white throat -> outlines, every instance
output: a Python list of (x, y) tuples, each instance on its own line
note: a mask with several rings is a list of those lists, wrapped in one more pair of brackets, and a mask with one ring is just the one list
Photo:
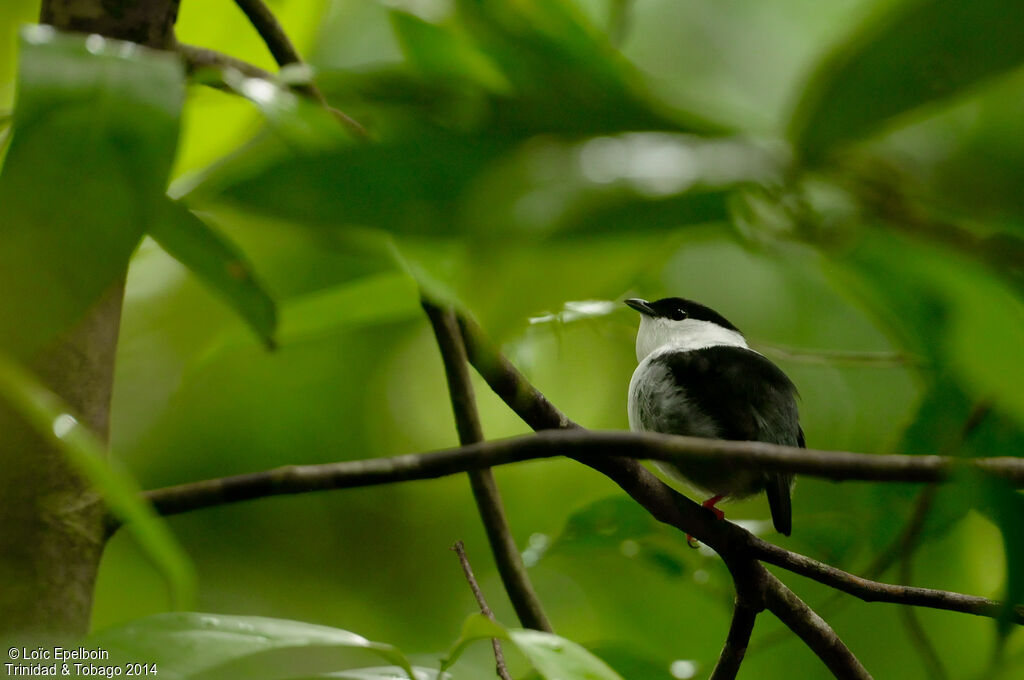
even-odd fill
[(707, 321), (692, 319), (676, 321), (660, 317), (656, 318), (642, 315), (636, 342), (637, 361), (641, 362), (652, 353), (663, 348), (686, 351), (721, 345), (747, 348), (748, 346), (743, 336), (738, 332)]

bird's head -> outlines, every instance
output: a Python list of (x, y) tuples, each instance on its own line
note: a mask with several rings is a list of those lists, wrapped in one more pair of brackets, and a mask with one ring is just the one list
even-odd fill
[(623, 303), (641, 313), (641, 321), (637, 336), (636, 349), (638, 362), (659, 348), (670, 347), (682, 350), (691, 350), (718, 345), (747, 347), (747, 343), (738, 328), (713, 309), (691, 300), (675, 297), (670, 297), (651, 302), (637, 298), (626, 299)]

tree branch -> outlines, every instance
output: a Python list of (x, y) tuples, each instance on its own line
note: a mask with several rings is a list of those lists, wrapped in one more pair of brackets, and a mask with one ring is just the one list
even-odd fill
[[(274, 15), (262, 0), (236, 0), (236, 3), (262, 38), (278, 65), (282, 67), (292, 64), (302, 64), (303, 60)], [(293, 86), (294, 90), (306, 95), (321, 105), (339, 120), (339, 122), (360, 139), (368, 139), (368, 133), (358, 122), (341, 111), (330, 106), (324, 96), (314, 82)]]
[[(863, 578), (797, 553), (786, 550), (750, 534), (753, 557), (855, 596), (866, 602), (881, 602), (917, 606), (996, 618), (1000, 617), (1003, 611), (1002, 603), (985, 598), (940, 590), (888, 584)], [(1024, 605), (1017, 604), (1013, 609), (1011, 620), (1024, 626)]]
[(764, 570), (766, 579), (765, 598), (766, 607), (804, 641), (826, 665), (836, 678), (843, 680), (871, 680), (871, 676), (826, 622), (812, 610), (798, 597), (773, 575)]
[(709, 680), (733, 680), (736, 676), (750, 640), (758, 610), (750, 606), (737, 596), (729, 631), (718, 661)]
[(278, 65), (283, 66), (302, 62), (301, 57), (282, 27), (267, 5), (261, 0), (236, 0), (236, 4), (243, 12), (261, 37)]
[[(552, 632), (552, 627), (533, 588), (510, 530), (501, 498), (491, 467), (468, 471), (474, 496), (503, 583), (523, 627)], [(450, 308), (445, 310), (424, 298), (421, 303), (432, 325), (445, 368), (448, 387), (460, 443), (466, 445), (484, 441), (469, 373), (465, 350), (454, 312)]]
[(581, 428), (557, 408), (524, 377), (489, 341), (483, 331), (475, 321), (460, 315), (457, 319), (463, 338), (469, 361), (493, 390), (522, 420), (534, 430), (563, 429)]
[(182, 57), (190, 74), (194, 73), (203, 69), (213, 69), (222, 70), (228, 68), (233, 68), (248, 77), (261, 78), (274, 81), (275, 76), (267, 71), (250, 63), (215, 50), (181, 43), (177, 43), (174, 50)]
[[(730, 442), (642, 432), (574, 430), (542, 432), (431, 452), (315, 465), (294, 465), (258, 472), (202, 481), (150, 491), (146, 494), (162, 514), (175, 514), (206, 507), (267, 496), (375, 485), (441, 477), (510, 463), (561, 456), (572, 457), (600, 470), (611, 461), (640, 465), (634, 458), (666, 461), (685, 466), (689, 462), (715, 459), (719, 464), (759, 470), (780, 470), (837, 480), (867, 480), (901, 482), (945, 481), (958, 465), (984, 470), (1018, 483), (1024, 478), (1024, 459), (956, 459), (938, 456), (877, 455), (810, 450), (748, 442)], [(787, 552), (768, 543), (758, 547), (762, 560), (780, 559), (771, 549)], [(635, 480), (634, 485), (647, 486), (647, 480)], [(702, 510), (700, 516), (714, 517), (712, 513)], [(680, 509), (674, 508), (663, 513), (674, 514)]]
[[(718, 520), (713, 513), (667, 487), (628, 455), (684, 463), (693, 451), (703, 456), (708, 450), (719, 450), (728, 461), (730, 449), (725, 442), (643, 433), (571, 430), (541, 432), (527, 436), (486, 442), (437, 452), (314, 465), (288, 466), (266, 471), (202, 481), (145, 492), (145, 496), (160, 514), (167, 515), (263, 497), (436, 478), (524, 460), (568, 455), (606, 474), (659, 520), (689, 533), (725, 557), (738, 554), (756, 558), (869, 601), (908, 604), (998, 618), (1002, 607), (997, 601), (945, 591), (885, 584), (865, 579), (762, 540), (733, 523)], [(893, 481), (921, 481), (922, 468), (891, 465), (883, 460), (876, 469), (857, 464), (867, 479), (889, 479)], [(844, 454), (866, 459), (946, 459), (935, 456), (872, 456), (865, 454)], [(758, 457), (742, 446), (738, 459), (756, 466)], [(1017, 607), (1012, 620), (1024, 624), (1024, 607)], [(901, 480), (893, 475), (898, 468), (908, 471), (909, 479)], [(835, 477), (836, 471), (817, 466), (824, 477)], [(776, 451), (765, 454), (777, 466)], [(845, 469), (849, 463), (840, 459), (836, 468)], [(922, 470), (934, 476), (935, 468), (929, 465)], [(748, 442), (730, 442), (741, 446)], [(763, 469), (787, 469), (767, 466)]]

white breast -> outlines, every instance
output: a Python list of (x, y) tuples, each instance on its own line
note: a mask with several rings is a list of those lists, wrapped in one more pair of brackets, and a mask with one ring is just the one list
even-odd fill
[(741, 333), (710, 322), (694, 319), (685, 319), (680, 321), (642, 316), (636, 342), (637, 361), (641, 362), (654, 352), (665, 350), (693, 350), (720, 345), (736, 346), (746, 348), (747, 344)]

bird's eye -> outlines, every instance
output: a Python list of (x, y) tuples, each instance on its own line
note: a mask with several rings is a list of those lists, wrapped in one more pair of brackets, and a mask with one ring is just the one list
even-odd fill
[(681, 321), (687, 318), (687, 314), (683, 309), (677, 308), (671, 311), (670, 318), (676, 321)]

